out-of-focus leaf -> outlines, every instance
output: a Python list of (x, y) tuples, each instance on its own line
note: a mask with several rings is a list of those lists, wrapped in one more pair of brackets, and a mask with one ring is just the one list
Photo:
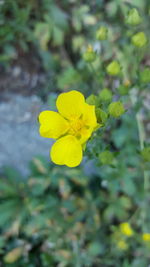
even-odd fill
[(40, 46), (42, 50), (46, 50), (49, 48), (47, 47), (49, 40), (50, 42), (52, 28), (51, 27), (48, 23), (43, 22), (39, 22), (38, 24), (37, 22), (34, 33), (35, 37), (39, 40)]

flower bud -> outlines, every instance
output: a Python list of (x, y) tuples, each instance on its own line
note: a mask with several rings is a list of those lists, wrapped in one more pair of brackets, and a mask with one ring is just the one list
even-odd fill
[(147, 41), (148, 41), (146, 36), (144, 32), (138, 32), (138, 33), (132, 36), (131, 40), (133, 45), (140, 48), (144, 46), (145, 44), (146, 46)]
[(104, 123), (108, 120), (107, 119), (108, 116), (106, 112), (99, 108), (96, 108), (96, 112), (97, 122), (101, 124), (106, 124)]
[(103, 26), (101, 26), (96, 32), (96, 39), (99, 40), (106, 40), (108, 36), (108, 28)]
[(117, 61), (113, 61), (107, 66), (106, 70), (108, 74), (114, 76), (120, 73), (121, 69), (120, 70), (120, 65)]
[(121, 250), (127, 250), (129, 248), (128, 244), (125, 240), (121, 239), (123, 240), (118, 240), (116, 246), (117, 244), (117, 248)]
[(99, 97), (101, 101), (107, 101), (105, 102), (109, 101), (108, 102), (112, 100), (112, 93), (109, 89), (105, 88), (101, 90), (99, 94)]
[(117, 102), (113, 102), (108, 106), (108, 110), (110, 115), (115, 118), (120, 117), (125, 111), (123, 104), (119, 101)]
[(145, 242), (150, 242), (150, 233), (143, 233), (142, 236), (142, 240)]
[(125, 236), (129, 236), (129, 237), (133, 235), (134, 233), (132, 229), (130, 224), (127, 222), (122, 223), (120, 225), (120, 229), (121, 233), (125, 235)]
[(21, 256), (23, 251), (23, 248), (22, 247), (18, 247), (11, 250), (11, 251), (6, 254), (4, 258), (4, 262), (9, 263), (13, 263), (17, 261)]
[(125, 87), (130, 87), (131, 85), (131, 81), (127, 79), (126, 79), (123, 84)]
[(89, 45), (87, 49), (83, 55), (83, 59), (87, 62), (91, 62), (95, 61), (96, 57), (96, 54), (91, 45)]
[(143, 156), (144, 161), (149, 162), (150, 162), (150, 146), (146, 147), (141, 151), (142, 158)]
[(142, 21), (142, 19), (140, 15), (139, 14), (138, 10), (136, 8), (132, 8), (129, 12), (127, 16), (126, 21), (127, 24), (135, 26), (141, 23)]
[(126, 79), (123, 83), (123, 84), (118, 87), (117, 89), (121, 96), (122, 95), (127, 95), (130, 89), (131, 84), (130, 80)]
[(107, 165), (112, 164), (112, 163), (114, 159), (113, 153), (108, 150), (106, 150), (104, 151), (99, 154), (99, 158), (100, 160), (103, 165)]
[(123, 85), (120, 85), (117, 89), (120, 95), (127, 95), (129, 91), (130, 88)]
[(92, 94), (87, 98), (86, 99), (86, 103), (90, 105), (96, 105), (97, 103), (97, 96), (93, 94)]
[(140, 74), (140, 79), (142, 83), (149, 83), (150, 81), (150, 68), (145, 68)]

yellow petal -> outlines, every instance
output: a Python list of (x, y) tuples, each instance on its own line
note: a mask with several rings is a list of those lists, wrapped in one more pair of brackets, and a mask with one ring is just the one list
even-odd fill
[(80, 144), (84, 144), (91, 136), (93, 131), (93, 127), (92, 129), (90, 128), (88, 129), (83, 129), (81, 130), (81, 134), (79, 138), (78, 139), (78, 140)]
[(90, 105), (86, 103), (85, 103), (83, 115), (83, 120), (84, 120), (86, 125), (88, 125), (91, 129), (91, 127), (95, 128), (97, 125), (97, 120), (95, 112), (95, 107), (94, 105)]
[(59, 113), (52, 111), (44, 111), (40, 113), (39, 118), (40, 127), (39, 131), (41, 136), (43, 137), (50, 138), (54, 138), (54, 139), (58, 138), (66, 133), (68, 129), (68, 123)]
[(84, 108), (84, 110), (82, 118), (84, 122), (85, 126), (81, 131), (81, 136), (79, 140), (80, 143), (83, 144), (90, 138), (94, 130), (95, 130), (98, 125), (96, 116), (95, 111), (95, 107), (94, 105), (90, 105), (85, 103)]
[(85, 103), (85, 99), (83, 95), (80, 92), (73, 90), (72, 91), (65, 93), (60, 94), (57, 99), (56, 104), (58, 110), (61, 115), (68, 119), (71, 119), (76, 117), (80, 117), (83, 112)]
[(69, 167), (74, 167), (78, 166), (81, 162), (82, 158), (82, 148), (80, 144), (77, 139), (73, 136), (72, 135), (68, 135), (64, 137), (62, 137), (56, 141), (52, 147), (50, 154), (52, 161), (56, 164), (61, 165), (65, 165)]

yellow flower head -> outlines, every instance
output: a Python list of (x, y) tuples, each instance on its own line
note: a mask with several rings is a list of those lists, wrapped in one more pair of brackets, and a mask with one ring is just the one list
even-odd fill
[(74, 90), (69, 92), (60, 94), (56, 101), (56, 105), (59, 112), (49, 111), (44, 111), (39, 114), (39, 119), (40, 127), (39, 131), (41, 136), (43, 137), (56, 139), (56, 141), (53, 145), (50, 154), (52, 161), (56, 164), (61, 165), (65, 165), (69, 167), (75, 167), (79, 165), (82, 160), (82, 148), (85, 143), (90, 137), (95, 129), (98, 125), (95, 113), (95, 106), (87, 104), (84, 97), (80, 92)]
[(144, 242), (150, 242), (150, 233), (143, 233), (142, 238)]
[(117, 248), (119, 248), (121, 250), (127, 250), (128, 249), (128, 245), (126, 241), (124, 240), (119, 240), (117, 243)]
[(129, 236), (129, 237), (133, 235), (133, 231), (129, 223), (125, 222), (120, 224), (120, 229), (121, 233), (125, 235), (125, 236)]

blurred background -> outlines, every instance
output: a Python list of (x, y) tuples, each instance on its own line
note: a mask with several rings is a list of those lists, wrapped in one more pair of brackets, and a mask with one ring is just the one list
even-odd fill
[[(143, 203), (143, 167), (149, 172), (149, 155), (141, 160), (138, 127), (136, 120), (136, 114), (140, 110), (145, 130), (145, 143), (150, 144), (150, 96), (149, 91), (150, 73), (149, 69), (150, 65), (149, 43), (139, 51), (131, 42), (132, 36), (138, 32), (144, 32), (149, 39), (149, 31), (150, 5), (149, 0), (95, 0), (91, 1), (71, 0), (12, 0), (0, 0), (0, 177), (0, 266), (26, 267), (80, 267), (84, 266), (97, 267), (148, 267), (150, 263), (149, 251), (150, 247), (150, 230), (149, 217), (142, 212), (145, 206), (147, 215), (149, 200)], [(87, 157), (79, 167), (71, 169), (54, 165), (49, 160), (49, 151), (52, 141), (39, 137), (37, 116), (43, 110), (47, 109), (56, 110), (55, 101), (59, 93), (71, 90), (79, 90), (87, 97), (93, 94), (98, 94), (106, 87), (110, 89), (113, 99), (122, 99), (128, 112), (116, 121), (112, 120), (101, 140), (96, 140), (92, 148), (88, 149)], [(119, 60), (122, 70), (122, 76), (114, 78), (106, 74), (106, 66), (113, 60)], [(142, 24), (136, 26), (126, 22), (127, 14), (133, 8), (137, 8), (142, 19)], [(86, 62), (84, 55), (90, 43), (96, 54), (96, 59), (92, 65)], [(97, 153), (108, 148), (112, 153), (110, 157), (95, 159), (91, 155), (91, 150), (95, 151), (98, 144)], [(101, 27), (108, 28), (108, 36), (96, 37), (96, 32)], [(139, 91), (135, 90), (139, 85), (139, 79), (143, 82)], [(133, 109), (131, 103), (133, 99), (137, 102)], [(133, 92), (132, 100), (129, 91)], [(144, 227), (141, 221), (144, 217)], [(143, 233), (149, 234), (144, 238)], [(127, 222), (122, 228), (120, 225)]]

